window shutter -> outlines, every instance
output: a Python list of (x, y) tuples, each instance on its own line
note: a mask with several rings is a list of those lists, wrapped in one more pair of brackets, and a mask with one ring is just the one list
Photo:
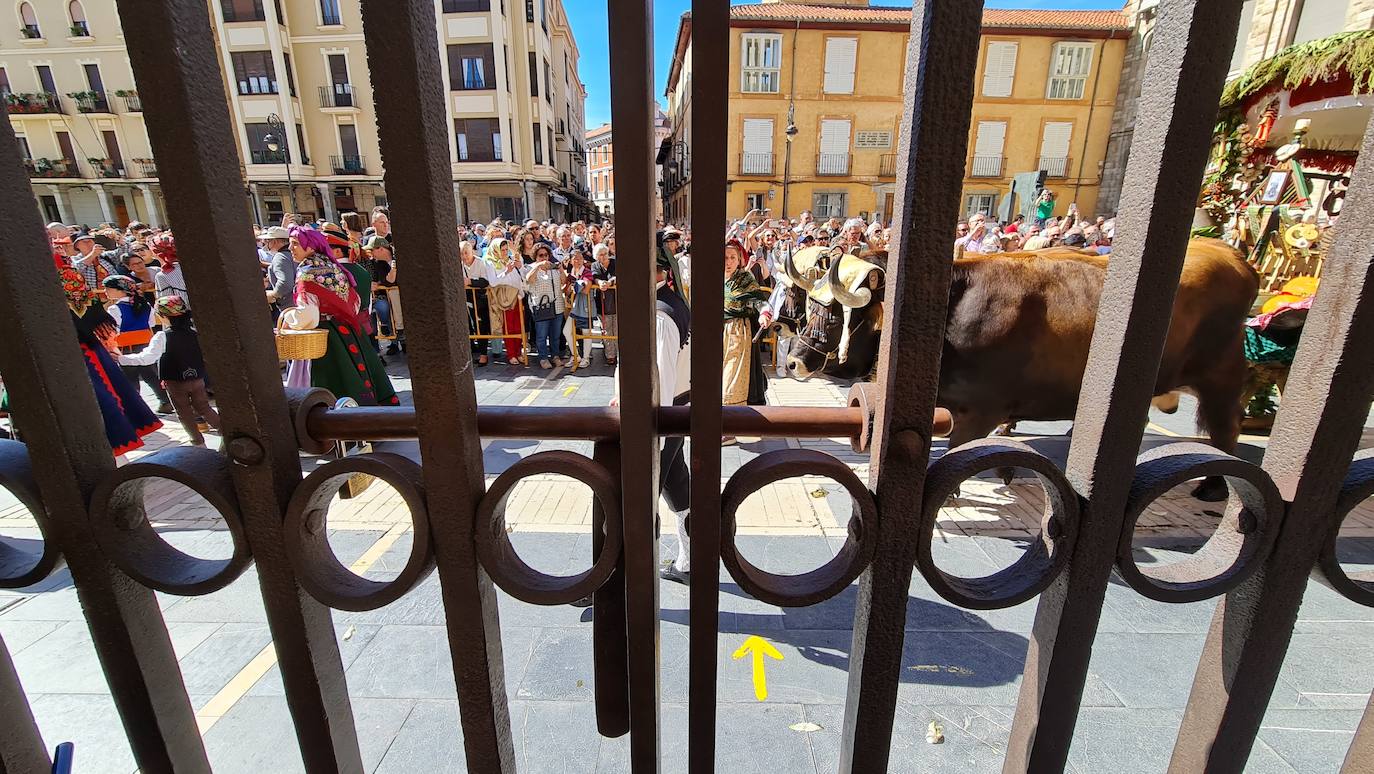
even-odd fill
[(988, 44), (984, 69), (983, 88), (983, 95), (987, 97), (1011, 97), (1018, 50), (1017, 42), (993, 41)]
[(849, 153), (850, 133), (850, 124), (848, 120), (829, 119), (821, 121), (820, 153), (825, 154), (845, 154)]
[(1069, 149), (1073, 126), (1072, 122), (1049, 122), (1044, 125), (1040, 156), (1043, 158), (1058, 159), (1067, 157)]
[(1003, 121), (979, 121), (974, 155), (978, 157), (1002, 157), (1007, 124)]
[(744, 133), (744, 152), (748, 154), (763, 153), (771, 153), (773, 142), (773, 119), (744, 119), (743, 125)]
[(853, 93), (854, 89), (857, 43), (857, 38), (828, 38), (826, 44), (824, 83), (823, 89), (825, 93), (842, 94)]

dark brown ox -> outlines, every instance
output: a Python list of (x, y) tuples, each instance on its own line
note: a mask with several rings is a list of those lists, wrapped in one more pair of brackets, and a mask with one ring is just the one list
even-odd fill
[(821, 373), (841, 378), (862, 378), (870, 374), (876, 364), (883, 317), (884, 276), (887, 258), (886, 251), (866, 250), (856, 255), (846, 254), (842, 248), (814, 247), (784, 257), (783, 270), (791, 302), (805, 302), (805, 323), (795, 338), (785, 367), (792, 376), (802, 379)]
[[(1067, 250), (975, 256), (955, 261), (937, 402), (952, 411), (955, 421), (950, 447), (987, 435), (1000, 424), (1020, 420), (1064, 420), (1075, 415), (1107, 267), (1107, 259)], [(1174, 304), (1165, 348), (1154, 384), (1155, 396), (1182, 389), (1195, 394), (1199, 401), (1198, 423), (1218, 449), (1230, 453), (1236, 448), (1241, 418), (1240, 398), (1244, 383), (1243, 324), (1258, 290), (1258, 276), (1237, 251), (1220, 241), (1199, 239), (1190, 242)]]

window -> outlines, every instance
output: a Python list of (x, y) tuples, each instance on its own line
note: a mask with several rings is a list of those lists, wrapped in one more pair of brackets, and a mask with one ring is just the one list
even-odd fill
[(278, 94), (278, 88), (270, 51), (232, 52), (231, 57), (239, 95), (264, 94)]
[(21, 31), (24, 37), (30, 39), (36, 39), (42, 37), (40, 29), (37, 22), (36, 16), (30, 3), (25, 2), (20, 5), (20, 15), (22, 27)]
[(102, 140), (106, 151), (106, 159), (109, 160), (111, 168), (122, 171), (124, 168), (124, 164), (120, 147), (118, 142), (116, 132), (109, 130), (103, 130), (101, 133)]
[(818, 192), (813, 194), (813, 202), (812, 209), (813, 217), (817, 220), (824, 220), (832, 217), (843, 218), (847, 215), (847, 194), (843, 192)]
[(548, 165), (556, 167), (558, 161), (553, 127), (546, 127), (547, 139), (548, 159)]
[(300, 149), (301, 163), (305, 164), (309, 164), (310, 160), (306, 143), (302, 124), (297, 123), (296, 127), (297, 143), (296, 147)]
[(848, 174), (851, 127), (849, 119), (822, 119), (820, 128), (819, 153), (817, 168), (817, 173), (824, 175), (841, 175)]
[(1012, 96), (1012, 91), (1019, 43), (1006, 41), (990, 41), (987, 46), (983, 73), (982, 94), (986, 97), (1003, 98)]
[[(1245, 0), (1242, 7), (1241, 18), (1233, 51), (1228, 79), (1232, 79), (1240, 74), (1244, 66), (1248, 38), (1253, 22), (1256, 0)], [(1142, 46), (1143, 51), (1148, 52), (1148, 46)]]
[(515, 221), (525, 219), (523, 200), (515, 197), (489, 197), (492, 217)]
[(284, 53), (284, 64), (288, 85), (289, 94), (292, 98), (297, 96), (297, 92), (292, 65), (291, 58), (289, 53)]
[(267, 137), (273, 135), (273, 129), (267, 123), (249, 123), (245, 125), (251, 164), (283, 164), (290, 154), (289, 143), (285, 138), (275, 137), (279, 146), (277, 151), (270, 150), (268, 146)]
[(1001, 177), (1002, 157), (1007, 127), (1006, 121), (978, 121), (971, 174), (972, 177)]
[(87, 37), (90, 35), (88, 22), (85, 16), (83, 7), (79, 0), (72, 0), (68, 6), (68, 12), (71, 23), (70, 33), (74, 37)]
[(494, 48), (492, 43), (448, 45), (449, 73), (452, 91), (495, 89), (494, 66)]
[(547, 12), (548, 0), (537, 0), (540, 7), (541, 26), (546, 35), (548, 31), (548, 14)]
[(224, 0), (223, 5), (224, 22), (238, 22), (265, 21), (265, 15), (262, 0)]
[(741, 75), (742, 79), (741, 91), (752, 93), (775, 93), (779, 91), (780, 81), (782, 41), (781, 35), (773, 33), (749, 33), (742, 35)]
[(1055, 44), (1052, 55), (1047, 95), (1048, 99), (1078, 100), (1083, 98), (1088, 77), (1091, 67), (1094, 44), (1061, 42)]
[(357, 173), (363, 173), (365, 169), (360, 153), (356, 126), (352, 124), (340, 124), (338, 127), (339, 145), (341, 156), (332, 166), (336, 174)]
[(551, 68), (547, 59), (544, 59), (544, 72), (545, 94), (546, 102), (551, 105), (553, 104), (554, 81), (553, 81)]
[(758, 119), (744, 118), (743, 123), (743, 150), (740, 167), (740, 174), (746, 175), (757, 174), (766, 175), (772, 173), (773, 161), (773, 137), (774, 123), (772, 119)]
[(508, 94), (513, 93), (512, 74), (513, 76), (512, 61), (509, 46), (507, 43), (504, 47), (503, 65), (505, 70), (505, 78)]
[(455, 131), (459, 161), (502, 161), (502, 141), (499, 118), (480, 118), (478, 119), (455, 119)]
[(322, 26), (337, 26), (342, 24), (340, 9), (338, 0), (320, 0), (321, 21), (320, 22)]
[(46, 65), (37, 65), (35, 68), (39, 83), (43, 91), (49, 94), (56, 94), (57, 90), (50, 66)]
[(15, 136), (20, 148), (22, 158), (26, 160), (32, 160), (32, 155), (26, 135), (17, 135)]
[(69, 161), (75, 161), (76, 155), (70, 133), (63, 131), (55, 132), (59, 148), (62, 154), (62, 159)]
[(1044, 126), (1038, 168), (1046, 172), (1049, 177), (1066, 177), (1068, 155), (1073, 127), (1073, 122), (1047, 122)]
[(1344, 30), (1350, 0), (1303, 0), (1290, 45), (1298, 44), (1331, 36)]
[(746, 205), (752, 210), (757, 210), (761, 211), (765, 209), (766, 193), (746, 194)]
[(490, 0), (443, 0), (442, 7), (442, 13), (485, 12), (490, 11)]
[(545, 164), (542, 148), (542, 128), (540, 123), (533, 123), (533, 160), (535, 164)]
[(977, 193), (966, 196), (964, 214), (968, 217), (979, 213), (990, 216), (992, 215), (996, 204), (997, 194), (993, 193)]
[(282, 7), (281, 0), (273, 0), (277, 24), (285, 26), (288, 23)]
[(0, 97), (8, 96), (12, 91), (6, 69), (0, 66)]
[(535, 14), (534, 11), (534, 6), (535, 0), (525, 0), (526, 20), (527, 23), (533, 23)]
[(528, 55), (529, 62), (528, 69), (530, 85), (530, 93), (532, 97), (539, 97), (539, 76), (537, 68), (537, 54), (531, 51)]
[(823, 92), (831, 94), (852, 94), (854, 90), (857, 47), (857, 38), (827, 38), (825, 50), (825, 65), (823, 85)]

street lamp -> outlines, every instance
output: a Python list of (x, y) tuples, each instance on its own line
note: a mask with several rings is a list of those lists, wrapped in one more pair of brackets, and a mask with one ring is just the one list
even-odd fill
[(289, 145), (286, 139), (286, 128), (282, 120), (276, 113), (268, 115), (267, 123), (271, 131), (263, 139), (268, 150), (273, 153), (282, 152), (282, 156), (285, 167), (288, 186), (288, 214), (293, 214), (295, 209), (294, 188), (291, 174)]
[(785, 130), (785, 162), (783, 186), (782, 211), (782, 217), (785, 221), (789, 217), (788, 202), (789, 197), (790, 169), (792, 153), (793, 141), (798, 133), (798, 129), (794, 122), (794, 104), (789, 103), (788, 124)]

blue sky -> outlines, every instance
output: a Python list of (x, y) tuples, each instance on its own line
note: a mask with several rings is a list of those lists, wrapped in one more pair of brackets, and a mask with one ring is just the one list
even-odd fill
[[(580, 52), (580, 74), (588, 92), (586, 107), (586, 128), (590, 129), (610, 121), (609, 63), (606, 0), (564, 0)], [(662, 98), (680, 17), (691, 5), (691, 0), (655, 0), (654, 9), (655, 94)], [(1085, 9), (1118, 9), (1124, 6), (1123, 0), (986, 0), (987, 8)], [(898, 0), (874, 0), (873, 5), (899, 5)], [(734, 0), (734, 4), (752, 3), (759, 0)]]

